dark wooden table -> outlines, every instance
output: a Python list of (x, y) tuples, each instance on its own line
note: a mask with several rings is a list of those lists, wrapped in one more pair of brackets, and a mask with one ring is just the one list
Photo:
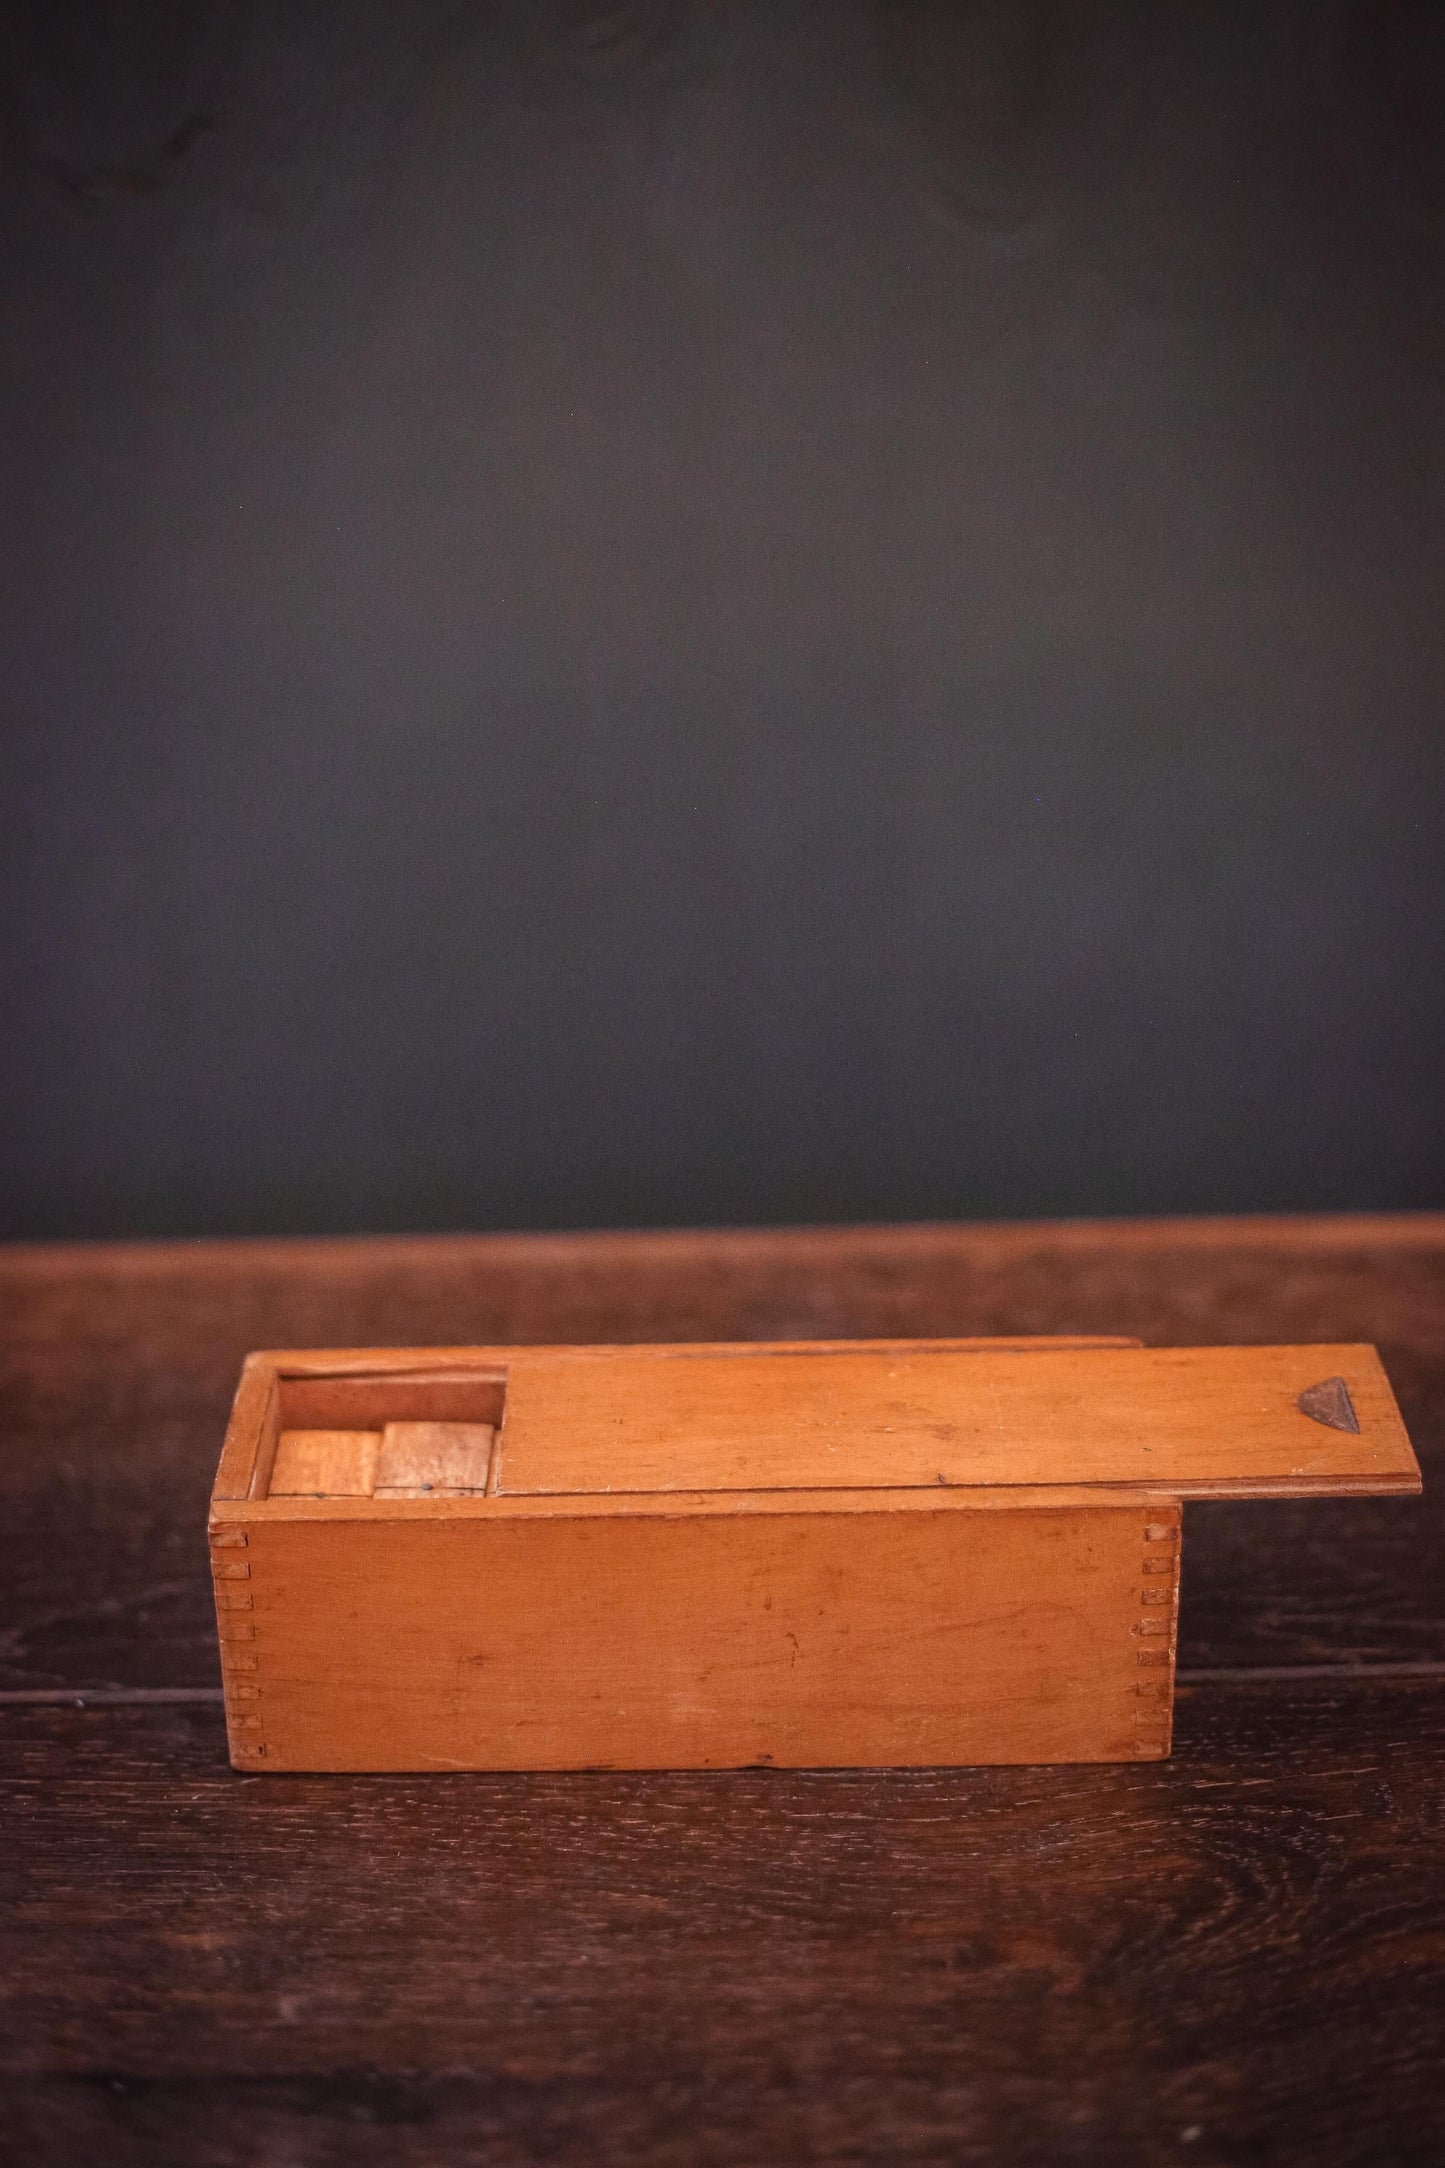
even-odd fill
[[(597, 1237), (85, 1247), (0, 1251), (4, 1319), (0, 1631), (3, 2158), (24, 2163), (683, 2163), (1292, 2163), (1369, 2168), (1445, 2160), (1445, 1217)], [(911, 1773), (247, 1778), (226, 1766), (203, 1535), (206, 1496), (239, 1358), (254, 1345), (1120, 1331), (1157, 1343), (1363, 1338), (1380, 1344), (1427, 1474), (1425, 1500), (1189, 1507), (1176, 1753), (1169, 1765)]]

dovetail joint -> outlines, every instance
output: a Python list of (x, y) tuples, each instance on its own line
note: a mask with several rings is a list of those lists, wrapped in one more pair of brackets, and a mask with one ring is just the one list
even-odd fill
[(211, 1559), (218, 1626), (228, 1738), (233, 1760), (256, 1760), (265, 1756), (256, 1638), (251, 1561), (233, 1555), (250, 1547), (246, 1530), (223, 1526), (210, 1532)]
[[(1142, 1529), (1138, 1615), (1131, 1623), (1130, 1634), (1135, 1646), (1135, 1684), (1134, 1752), (1139, 1759), (1164, 1759), (1171, 1745), (1181, 1531), (1176, 1520), (1146, 1522)], [(1138, 1676), (1140, 1672), (1166, 1674), (1161, 1677)], [(1137, 1647), (1140, 1640), (1163, 1646)]]

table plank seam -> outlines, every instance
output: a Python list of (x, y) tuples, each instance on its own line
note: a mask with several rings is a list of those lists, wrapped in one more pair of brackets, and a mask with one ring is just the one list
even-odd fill
[[(1195, 1685), (1312, 1682), (1361, 1684), (1397, 1680), (1445, 1680), (1445, 1661), (1420, 1660), (1364, 1664), (1258, 1665), (1179, 1668), (1175, 1680), (1181, 1688)], [(208, 1706), (225, 1705), (224, 1688), (97, 1688), (0, 1689), (0, 1707), (35, 1707)]]

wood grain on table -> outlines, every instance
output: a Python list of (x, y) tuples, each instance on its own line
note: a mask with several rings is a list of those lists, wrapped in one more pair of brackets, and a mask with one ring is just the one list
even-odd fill
[[(0, 2158), (22, 2162), (769, 2162), (1436, 2163), (1445, 2158), (1445, 1603), (1439, 1498), (1445, 1473), (1445, 1217), (11, 1249), (0, 1253), (0, 1519), (8, 1538), (0, 1604), (0, 1899)], [(1113, 1768), (700, 1775), (245, 1779), (227, 1770), (203, 1533), (208, 1488), (241, 1355), (256, 1346), (1023, 1334), (1129, 1332), (1153, 1344), (1377, 1342), (1424, 1468), (1425, 1498), (1189, 1505), (1174, 1762)]]

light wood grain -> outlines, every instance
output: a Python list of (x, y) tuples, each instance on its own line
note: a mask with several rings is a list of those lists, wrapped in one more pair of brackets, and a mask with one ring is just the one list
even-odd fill
[(405, 1421), (386, 1424), (376, 1465), (374, 1491), (380, 1497), (465, 1495), (486, 1493), (495, 1433), (493, 1425)]
[(259, 1723), (232, 1735), (238, 1765), (269, 1770), (923, 1765), (1156, 1758), (1167, 1751), (1179, 1516), (1156, 1508), (832, 1515), (804, 1509), (749, 1516), (360, 1523), (266, 1521), (250, 1529), (253, 1646), (260, 1656)]
[(292, 1429), (280, 1432), (267, 1487), (271, 1497), (318, 1496), (370, 1496), (374, 1488), (382, 1433), (373, 1430)]
[[(626, 1351), (597, 1364), (576, 1353), (515, 1357), (508, 1386), (498, 1486), (503, 1493), (1024, 1484), (1148, 1484), (1186, 1498), (1419, 1489), (1418, 1468), (1377, 1355), (1367, 1347), (866, 1351), (832, 1343), (804, 1354), (755, 1349), (660, 1359), (652, 1350)], [(1345, 1377), (1361, 1423), (1359, 1435), (1326, 1428), (1298, 1410), (1298, 1394), (1333, 1373)]]

